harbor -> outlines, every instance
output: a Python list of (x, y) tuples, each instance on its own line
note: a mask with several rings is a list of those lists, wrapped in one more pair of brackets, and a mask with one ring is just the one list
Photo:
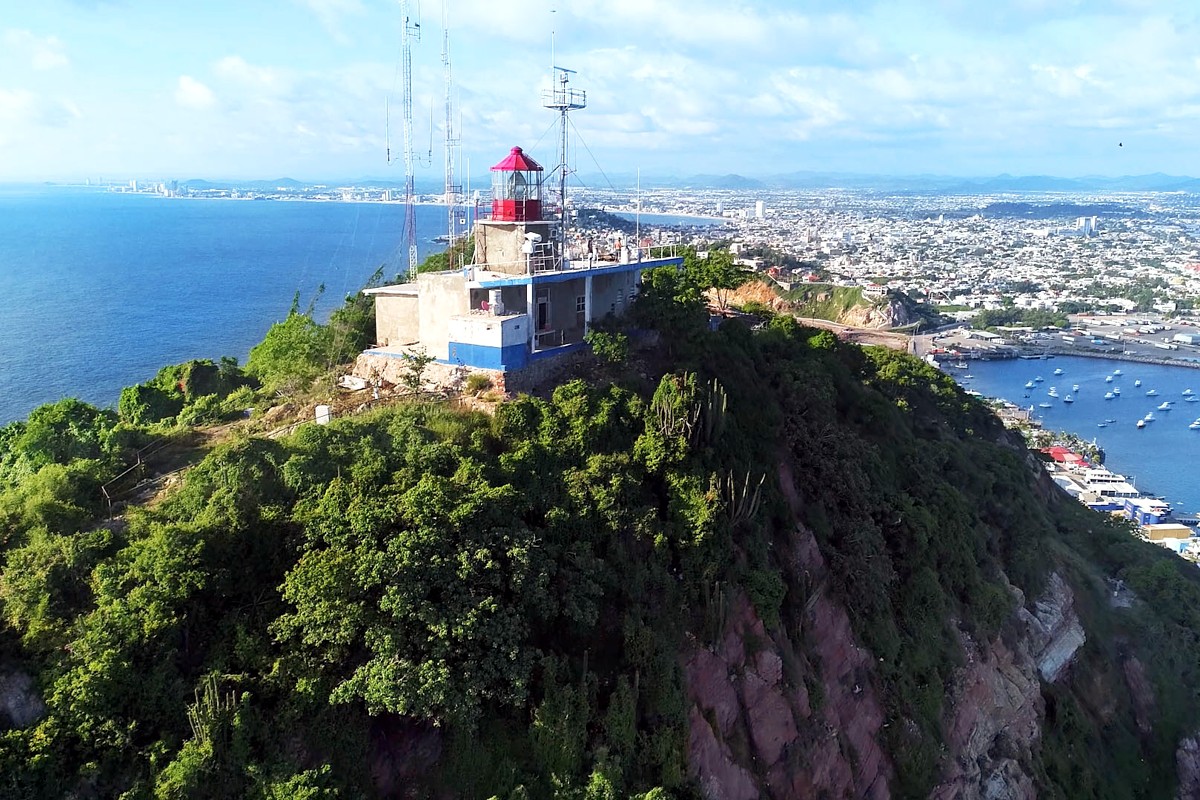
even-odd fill
[(1170, 508), (1169, 517), (1160, 514), (1159, 522), (1194, 525), (1200, 509), (1200, 483), (1196, 480), (1194, 464), (1200, 463), (1200, 373), (1175, 366), (1067, 356), (1036, 360), (1011, 359), (987, 361), (946, 360), (941, 366), (969, 391), (1010, 402), (1009, 418), (1050, 430), (1067, 432), (1105, 454), (1101, 465), (1079, 455), (1086, 467), (1045, 456), (1057, 484), (1086, 504), (1103, 511), (1126, 513), (1125, 500), (1155, 498)]

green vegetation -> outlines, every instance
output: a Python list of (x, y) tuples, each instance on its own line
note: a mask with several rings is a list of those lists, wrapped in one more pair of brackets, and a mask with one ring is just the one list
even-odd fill
[(1049, 327), (1067, 328), (1069, 323), (1065, 313), (1008, 306), (1001, 309), (981, 309), (972, 320), (972, 326), (981, 329), (989, 329), (999, 327), (1031, 327), (1035, 329)]
[(860, 287), (846, 287), (829, 284), (804, 284), (783, 294), (784, 298), (793, 303), (793, 312), (803, 317), (836, 321), (842, 319), (850, 310), (866, 304)]
[[(1090, 635), (1076, 678), (1045, 689), (1049, 721), (1032, 765), (1041, 797), (1163, 798), (1173, 790), (1174, 745), (1200, 717), (1200, 579), (1179, 560), (1070, 502), (1043, 503), (1044, 480), (990, 412), (934, 368), (895, 351), (851, 346), (785, 317), (771, 317), (758, 332), (733, 319), (710, 331), (703, 296), (712, 281), (694, 257), (648, 274), (632, 317), (661, 336), (662, 350), (636, 356), (615, 327), (591, 338), (607, 381), (565, 381), (547, 398), (520, 397), (487, 415), (420, 399), (419, 367), (411, 400), (272, 440), (236, 433), (205, 456), (158, 502), (103, 523), (104, 486), (133, 462), (148, 433), (250, 392), (249, 375), (274, 392), (313, 381), (366, 318), (353, 298), (341, 321), (323, 327), (295, 309), (252, 353), (245, 375), (232, 363), (193, 362), (166, 370), (122, 397), (121, 416), (66, 399), (0, 430), (0, 614), (7, 667), (32, 674), (47, 711), (35, 724), (0, 732), (0, 786), (5, 797), (361, 797), (410, 785), (431, 796), (478, 798), (656, 798), (697, 796), (687, 774), (688, 710), (679, 653), (721, 640), (731, 599), (746, 596), (772, 635), (786, 635), (804, 650), (811, 586), (793, 540), (798, 522), (814, 534), (829, 570), (827, 591), (844, 606), (875, 668), (854, 678), (875, 686), (889, 719), (881, 737), (897, 770), (895, 796), (928, 797), (945, 753), (947, 693), (962, 662), (962, 639), (1011, 642), (1021, 636), (1010, 581), (1033, 602), (1053, 567), (1071, 579)], [(1151, 734), (1139, 733), (1122, 669), (1136, 653), (1158, 697)], [(1122, 578), (1143, 602), (1116, 612), (1108, 605), (1108, 578)], [(793, 677), (822, 702), (821, 678), (803, 656)]]
[(458, 239), (444, 251), (428, 255), (417, 267), (417, 273), (438, 272), (454, 269), (473, 263), (475, 245), (474, 234)]

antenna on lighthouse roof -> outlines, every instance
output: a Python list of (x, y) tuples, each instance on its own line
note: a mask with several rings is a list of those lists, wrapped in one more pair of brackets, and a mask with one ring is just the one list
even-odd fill
[(569, 162), (568, 139), (569, 128), (568, 115), (570, 111), (586, 108), (586, 92), (569, 87), (569, 76), (577, 73), (573, 70), (557, 66), (552, 66), (553, 76), (551, 88), (543, 92), (543, 106), (560, 112), (560, 161), (557, 167), (559, 174), (562, 254), (565, 259), (567, 226), (566, 191), (567, 176), (570, 171)]

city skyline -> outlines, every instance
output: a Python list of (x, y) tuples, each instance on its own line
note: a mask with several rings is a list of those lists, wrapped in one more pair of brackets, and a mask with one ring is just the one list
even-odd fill
[[(588, 93), (589, 108), (574, 115), (574, 167), (583, 173), (724, 174), (759, 176), (801, 171), (890, 174), (1112, 176), (1157, 173), (1200, 175), (1200, 13), (1185, 2), (1012, 0), (983, 7), (961, 0), (861, 4), (851, 11), (829, 0), (782, 4), (600, 0), (458, 0), (445, 4), (464, 166), (477, 176), (518, 143), (549, 167), (556, 159), (555, 114), (541, 107), (540, 92), (549, 86), (551, 60), (577, 71), (573, 86)], [(378, 0), (220, 0), (177, 8), (145, 0), (49, 0), (8, 11), (0, 28), (0, 181), (94, 179), (103, 177), (352, 179), (369, 176), (402, 181), (400, 3)], [(415, 139), (424, 162), (417, 181), (436, 180), (441, 172), (445, 82), (441, 61), (443, 5), (412, 0), (423, 34), (412, 46)], [(391, 103), (391, 165), (386, 159), (385, 105)]]

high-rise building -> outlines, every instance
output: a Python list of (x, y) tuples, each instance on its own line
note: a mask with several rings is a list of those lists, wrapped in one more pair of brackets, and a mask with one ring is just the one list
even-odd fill
[(755, 202), (755, 218), (760, 220), (765, 218), (765, 205), (764, 201), (760, 200)]

